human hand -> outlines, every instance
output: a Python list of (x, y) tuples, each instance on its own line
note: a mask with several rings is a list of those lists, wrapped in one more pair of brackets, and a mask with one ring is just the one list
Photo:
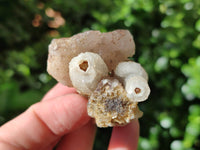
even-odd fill
[[(87, 114), (87, 99), (83, 97), (76, 93), (75, 89), (64, 86), (60, 84), (58, 84), (50, 90), (44, 97), (41, 101), (33, 105), (23, 113), (14, 119), (0, 127), (0, 150), (49, 150), (56, 146), (57, 150), (92, 150), (95, 135), (96, 127), (91, 118)], [(123, 127), (114, 127), (112, 133), (108, 149), (111, 150), (136, 150), (138, 141), (139, 133), (139, 122), (135, 120), (127, 125)]]

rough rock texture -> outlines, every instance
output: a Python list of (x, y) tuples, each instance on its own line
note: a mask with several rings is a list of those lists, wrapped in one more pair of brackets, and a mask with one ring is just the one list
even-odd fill
[(63, 84), (68, 86), (72, 86), (69, 76), (69, 66), (68, 68), (69, 63), (73, 57), (77, 56), (79, 53), (84, 52), (93, 52), (99, 54), (105, 62), (108, 67), (109, 71), (110, 71), (114, 70), (117, 64), (121, 61), (127, 60), (127, 58), (133, 56), (135, 52), (135, 44), (132, 36), (128, 30), (114, 30), (116, 31), (106, 33), (102, 33), (98, 31), (89, 31), (75, 35), (69, 38), (54, 39), (49, 46), (49, 52), (47, 66), (47, 70), (50, 75), (54, 77), (57, 81), (62, 83)]
[(126, 96), (127, 94), (120, 82), (116, 79), (103, 79), (98, 85), (96, 89), (92, 94), (89, 99), (87, 108), (88, 112), (88, 115), (94, 118), (98, 127), (106, 127), (111, 126), (109, 127), (115, 126), (124, 125), (128, 123), (132, 120), (136, 118), (140, 118), (143, 114), (139, 109), (136, 102), (130, 99)]

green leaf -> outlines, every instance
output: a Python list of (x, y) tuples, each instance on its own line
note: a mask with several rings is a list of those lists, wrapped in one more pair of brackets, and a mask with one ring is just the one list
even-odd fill
[(195, 27), (198, 32), (199, 30), (200, 32), (200, 19), (196, 22)]

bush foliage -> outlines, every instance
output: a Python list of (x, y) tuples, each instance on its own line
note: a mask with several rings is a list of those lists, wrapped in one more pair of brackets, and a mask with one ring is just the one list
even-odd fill
[[(139, 105), (145, 115), (140, 119), (141, 131), (138, 150), (145, 150), (167, 149), (176, 150), (191, 150), (200, 149), (200, 62), (200, 0), (109, 0), (71, 0), (66, 1), (62, 0), (20, 0), (16, 1), (12, 0), (0, 0), (0, 39), (1, 43), (0, 47), (1, 51), (0, 60), (0, 125), (11, 119), (26, 109), (32, 104), (40, 100), (46, 91), (47, 91), (57, 82), (49, 76), (46, 71), (46, 62), (48, 51), (48, 45), (53, 38), (67, 37), (77, 33), (92, 29), (104, 32), (116, 29), (128, 29), (134, 36), (136, 47), (136, 54), (132, 59), (141, 63), (149, 74), (149, 83), (152, 91), (149, 100)], [(94, 149), (106, 149), (110, 135), (111, 129), (99, 129), (97, 133)]]

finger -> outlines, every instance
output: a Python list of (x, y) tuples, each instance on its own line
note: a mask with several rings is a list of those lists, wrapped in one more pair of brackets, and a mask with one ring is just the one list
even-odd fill
[[(64, 96), (59, 97), (54, 100), (41, 102), (34, 105), (21, 115), (6, 124), (0, 128), (0, 141), (2, 141), (0, 145), (6, 146), (10, 146), (14, 148), (21, 149), (45, 149), (41, 146), (46, 146), (58, 139), (65, 134), (70, 132), (86, 124), (90, 119), (87, 113), (87, 100), (83, 97), (77, 94), (69, 94)], [(13, 150), (10, 147), (9, 150)]]
[(114, 127), (112, 133), (110, 141), (108, 150), (137, 150), (137, 147), (139, 135), (139, 124), (138, 120), (134, 120), (129, 124), (125, 126), (121, 127)]
[(42, 101), (45, 101), (56, 97), (72, 93), (76, 93), (76, 92), (75, 88), (71, 88), (63, 85), (61, 83), (57, 83), (43, 98)]
[(92, 150), (94, 139), (95, 138), (96, 126), (92, 120), (91, 121), (86, 124), (86, 125), (71, 133), (63, 137), (63, 138), (59, 144), (58, 145), (57, 150), (88, 150)]

